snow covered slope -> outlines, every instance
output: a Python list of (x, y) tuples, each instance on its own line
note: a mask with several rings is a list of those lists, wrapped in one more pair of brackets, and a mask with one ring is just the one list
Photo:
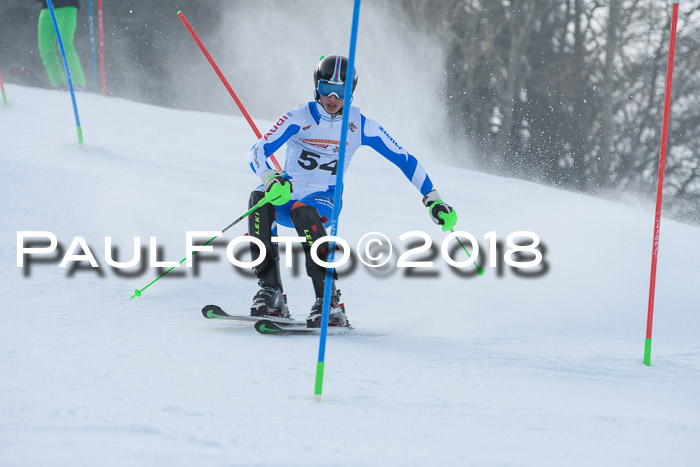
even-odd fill
[[(220, 230), (246, 210), (248, 194), (257, 183), (244, 158), (255, 138), (244, 120), (235, 117), (164, 109), (85, 93), (77, 94), (87, 149), (78, 150), (68, 94), (9, 85), (10, 108), (0, 108), (1, 206), (0, 465), (696, 465), (700, 454), (700, 314), (700, 228), (662, 221), (652, 367), (642, 365), (653, 213), (601, 200), (425, 161), (425, 165), (443, 197), (459, 211), (458, 227), (480, 240), (483, 259), (489, 260), (488, 231), (502, 243), (511, 232), (526, 230), (538, 234), (546, 249), (536, 277), (523, 277), (509, 267), (486, 268), (486, 275), (461, 277), (436, 255), (434, 267), (415, 277), (396, 267), (378, 272), (361, 265), (345, 273), (338, 284), (357, 335), (329, 337), (323, 403), (312, 401), (318, 341), (315, 337), (258, 336), (250, 325), (205, 321), (199, 312), (203, 305), (214, 302), (233, 312), (245, 312), (256, 289), (255, 279), (225, 260), (225, 242), (246, 233), (244, 222), (231, 229), (197, 274), (190, 270), (160, 280), (135, 299), (128, 298), (158, 275), (153, 269), (127, 278), (105, 264), (105, 237), (109, 235), (124, 261), (132, 255), (135, 236), (145, 248), (154, 235), (166, 261), (184, 258), (186, 230)], [(418, 193), (397, 169), (369, 149), (361, 149), (349, 170), (339, 234), (354, 247), (366, 232), (383, 232), (393, 241), (396, 256), (408, 248), (398, 237), (407, 231), (426, 231), (437, 247), (445, 236), (429, 219)], [(53, 231), (65, 252), (74, 237), (83, 236), (101, 267), (59, 268), (59, 259), (17, 268), (17, 231)], [(312, 289), (297, 257), (297, 270), (282, 270), (291, 311), (304, 318), (312, 302)]]

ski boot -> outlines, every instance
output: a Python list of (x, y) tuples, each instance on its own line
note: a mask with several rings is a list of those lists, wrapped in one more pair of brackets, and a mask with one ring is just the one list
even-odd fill
[[(330, 304), (328, 326), (349, 327), (350, 325), (345, 312), (345, 308), (344, 304), (339, 302), (340, 291), (334, 289), (330, 298)], [(307, 319), (307, 327), (312, 328), (316, 328), (321, 327), (321, 322), (323, 306), (323, 297), (318, 297), (311, 309), (311, 313)]]
[(260, 317), (275, 317), (290, 318), (290, 314), (288, 308), (286, 295), (282, 293), (281, 289), (276, 287), (260, 284), (261, 288), (255, 295), (250, 308), (251, 312), (251, 316)]

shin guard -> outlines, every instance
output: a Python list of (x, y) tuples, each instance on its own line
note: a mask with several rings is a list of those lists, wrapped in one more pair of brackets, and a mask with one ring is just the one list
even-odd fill
[[(303, 244), (304, 251), (306, 258), (306, 268), (307, 274), (312, 280), (316, 297), (323, 297), (325, 281), (326, 269), (315, 262), (311, 255), (311, 247), (316, 240), (327, 235), (326, 229), (316, 208), (306, 205), (292, 208), (290, 216), (298, 235), (307, 239)], [(328, 246), (324, 245), (317, 250), (319, 259), (327, 262), (328, 252)]]
[[(276, 213), (274, 207), (268, 203), (253, 211), (249, 216), (249, 235), (257, 238), (261, 240), (265, 247), (265, 257), (262, 263), (255, 267), (254, 271), (262, 286), (267, 286), (282, 289), (279, 266), (278, 244), (271, 241), (273, 229), (277, 226), (275, 225)], [(255, 206), (264, 196), (263, 192), (255, 191), (251, 193), (249, 201), (249, 208)], [(251, 259), (257, 258), (260, 253), (259, 247), (251, 242)]]

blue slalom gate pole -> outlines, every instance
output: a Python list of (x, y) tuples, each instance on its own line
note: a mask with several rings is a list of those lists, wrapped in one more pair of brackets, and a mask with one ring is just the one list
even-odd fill
[(59, 29), (53, 5), (51, 0), (47, 0), (47, 4), (50, 10), (58, 42), (63, 59), (71, 96), (75, 117), (79, 144), (82, 149), (83, 144), (83, 138), (75, 96), (72, 81), (64, 46)]
[(95, 41), (94, 32), (94, 20), (93, 13), (92, 0), (88, 0), (89, 22), (90, 45), (91, 47), (92, 71), (93, 77), (93, 88), (95, 93), (99, 92), (98, 91), (96, 61)]
[[(323, 378), (325, 367), (325, 350), (329, 317), (330, 298), (334, 268), (328, 266), (326, 273), (323, 302), (320, 340), (315, 385), (315, 400), (321, 403), (322, 397)], [(330, 232), (330, 237), (335, 237), (337, 233), (338, 219), (343, 187), (344, 160), (346, 151), (347, 132), (350, 110), (350, 103), (347, 99), (344, 104), (341, 131), (340, 148), (336, 176), (336, 182)], [(361, 0), (355, 0), (354, 5), (348, 62), (345, 84), (345, 96), (351, 96), (354, 73), (354, 66)], [(335, 241), (330, 241), (327, 262), (332, 264), (335, 254)]]

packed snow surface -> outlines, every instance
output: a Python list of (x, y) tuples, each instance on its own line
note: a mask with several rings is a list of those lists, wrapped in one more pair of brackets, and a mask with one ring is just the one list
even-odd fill
[[(186, 231), (219, 231), (246, 211), (249, 193), (259, 182), (247, 167), (246, 154), (256, 137), (240, 117), (167, 109), (86, 93), (77, 93), (86, 146), (79, 149), (69, 94), (8, 85), (9, 108), (0, 108), (2, 308), (0, 331), (0, 465), (304, 465), (697, 465), (700, 454), (700, 247), (700, 228), (662, 219), (651, 367), (642, 364), (647, 312), (653, 216), (650, 210), (442, 165), (429, 154), (418, 154), (443, 198), (459, 212), (458, 229), (471, 233), (480, 243), (485, 276), (448, 266), (438, 250), (445, 235), (430, 220), (419, 195), (399, 170), (368, 148), (361, 148), (349, 169), (338, 233), (354, 250), (363, 234), (383, 232), (395, 246), (390, 266), (420, 239), (398, 239), (406, 231), (428, 232), (435, 253), (416, 253), (409, 261), (434, 261), (431, 269), (343, 267), (339, 287), (356, 334), (328, 338), (322, 403), (312, 397), (319, 344), (317, 336), (262, 336), (247, 323), (204, 320), (199, 310), (212, 302), (232, 313), (245, 313), (258, 286), (248, 270), (233, 267), (226, 257), (226, 243), (246, 233), (246, 221), (228, 230), (196, 271), (182, 267), (148, 287), (140, 298), (129, 298), (159, 275), (155, 268), (118, 270), (105, 263), (105, 236), (118, 251), (120, 262), (133, 257), (135, 237), (139, 237), (147, 267), (151, 235), (161, 249), (159, 260), (178, 261), (184, 257)], [(541, 238), (544, 264), (517, 271), (502, 262), (509, 233), (531, 231)], [(292, 314), (304, 319), (314, 299), (301, 256), (294, 256), (295, 267), (281, 271)], [(17, 235), (24, 230), (55, 233), (61, 252), (25, 256), (24, 268), (17, 267)], [(58, 266), (76, 237), (83, 237), (100, 268), (92, 268), (86, 258)], [(503, 248), (492, 254), (490, 237)], [(291, 229), (281, 228), (279, 235), (296, 235)], [(86, 255), (79, 245), (72, 253)]]

